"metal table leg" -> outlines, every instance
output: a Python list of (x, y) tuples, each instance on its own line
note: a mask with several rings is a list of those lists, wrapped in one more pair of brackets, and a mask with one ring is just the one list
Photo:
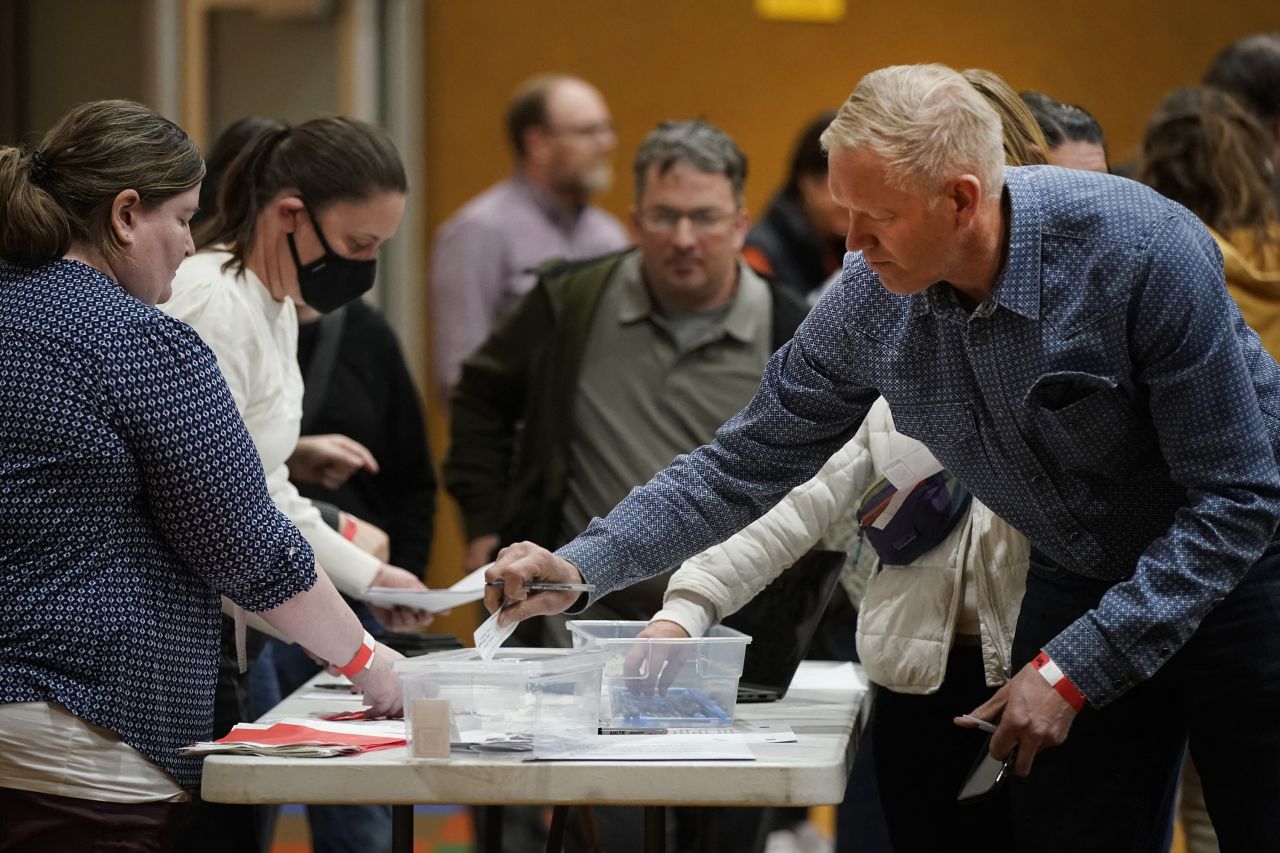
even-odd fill
[(503, 845), (503, 806), (478, 806), (481, 829), (481, 837), (477, 848), (484, 853), (502, 853)]
[(546, 847), (546, 853), (563, 853), (566, 823), (569, 806), (565, 805), (558, 805), (553, 808), (551, 823), (548, 832)]
[(392, 853), (412, 853), (413, 849), (414, 819), (412, 805), (392, 805)]
[(721, 810), (716, 808), (700, 807), (697, 811), (698, 839), (698, 849), (703, 853), (718, 853), (716, 847), (718, 836), (718, 829)]
[(645, 853), (666, 853), (666, 808), (662, 806), (644, 806), (644, 847)]

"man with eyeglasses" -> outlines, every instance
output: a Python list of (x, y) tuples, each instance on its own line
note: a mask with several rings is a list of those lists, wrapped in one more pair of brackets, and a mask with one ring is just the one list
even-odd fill
[(459, 375), (461, 364), (535, 281), (531, 270), (549, 258), (586, 258), (621, 249), (629, 243), (624, 227), (615, 217), (589, 203), (591, 198), (607, 190), (612, 184), (611, 160), (617, 143), (610, 114), (601, 93), (586, 81), (562, 75), (539, 75), (520, 85), (506, 111), (506, 129), (517, 161), (512, 175), (471, 200), (439, 228), (434, 245), (431, 277), (435, 377), (443, 400), (447, 402)]
[[(744, 205), (745, 157), (729, 136), (704, 121), (664, 122), (643, 141), (634, 159), (635, 199), (630, 222), (635, 248), (588, 261), (548, 263), (540, 271), (538, 283), (463, 366), (453, 403), (451, 447), (444, 469), (447, 486), (460, 505), (472, 550), (489, 556), (500, 545), (526, 540), (557, 547), (677, 457), (710, 440), (718, 426), (751, 399), (771, 353), (788, 340), (807, 309), (790, 290), (764, 282), (739, 257), (750, 221)], [(666, 577), (631, 586), (592, 609), (584, 618), (646, 620), (661, 607)], [(568, 645), (561, 616), (545, 624), (522, 626), (523, 642)], [(746, 849), (754, 822), (722, 820), (719, 849)], [(611, 850), (631, 837), (638, 846), (642, 832), (619, 830), (626, 816), (601, 815)]]
[[(636, 195), (630, 225), (636, 248), (583, 262), (551, 262), (541, 269), (538, 284), (464, 364), (453, 402), (451, 450), (444, 466), (448, 489), (460, 503), (468, 537), (477, 551), (490, 555), (500, 545), (526, 539), (553, 547), (565, 541), (677, 456), (709, 440), (718, 426), (751, 398), (770, 354), (788, 339), (804, 315), (804, 304), (759, 279), (738, 257), (750, 222), (742, 194), (747, 164), (737, 145), (724, 132), (704, 122), (667, 122), (646, 137), (634, 159)], [(660, 607), (664, 579), (631, 588), (605, 603), (610, 618), (646, 619)]]

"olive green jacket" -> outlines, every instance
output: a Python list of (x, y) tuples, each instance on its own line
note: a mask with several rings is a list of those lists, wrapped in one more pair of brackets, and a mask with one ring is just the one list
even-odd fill
[[(465, 364), (452, 400), (451, 441), (443, 469), (445, 486), (460, 506), (468, 540), (497, 532), (502, 544), (527, 540), (552, 548), (558, 546), (560, 514), (569, 478), (569, 449), (573, 431), (573, 414), (581, 360), (603, 288), (632, 249), (599, 258), (575, 262), (553, 261), (541, 266), (536, 284)], [(773, 299), (771, 325), (774, 349), (789, 340), (807, 312), (805, 304), (784, 287), (769, 283)]]

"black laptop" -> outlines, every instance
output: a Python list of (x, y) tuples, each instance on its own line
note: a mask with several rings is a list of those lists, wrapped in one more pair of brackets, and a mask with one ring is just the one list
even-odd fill
[(800, 663), (804, 659), (837, 582), (846, 557), (845, 552), (812, 549), (782, 573), (742, 609), (722, 620), (722, 624), (752, 636), (752, 641), (746, 648), (743, 673), (739, 682), (737, 701), (741, 703), (776, 701), (784, 696)]

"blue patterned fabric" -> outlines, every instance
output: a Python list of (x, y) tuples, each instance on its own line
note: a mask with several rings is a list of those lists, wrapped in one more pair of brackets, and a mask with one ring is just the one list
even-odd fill
[(976, 496), (1029, 537), (1035, 547), (1072, 572), (1117, 582), (1100, 603), (1044, 647), (1093, 705), (1103, 706), (1152, 673), (1187, 641), (1205, 615), (1236, 585), (1272, 540), (1280, 514), (1280, 482), (1274, 449), (1280, 441), (1280, 370), (1243, 319), (1224, 287), (1221, 255), (1206, 229), (1186, 210), (1130, 180), (1050, 167), (1005, 170), (1011, 223), (1008, 259), (990, 299), (968, 314), (945, 282), (908, 298), (887, 293), (858, 253), (847, 255), (842, 280), (821, 300), (789, 346), (774, 355), (753, 403), (718, 432), (716, 442), (678, 460), (560, 551), (603, 591), (667, 569), (744, 526), (818, 469), (853, 433), (878, 393), (888, 398), (898, 430), (921, 440)]
[(199, 783), (200, 760), (177, 755), (177, 749), (211, 734), (219, 624), (219, 591), (251, 611), (274, 608), (316, 581), (312, 551), (293, 526), (276, 510), (266, 490), (262, 467), (211, 353), (192, 329), (128, 295), (116, 282), (80, 263), (61, 261), (34, 268), (0, 266), (0, 702), (58, 701), (79, 717), (112, 730), (190, 789)]

